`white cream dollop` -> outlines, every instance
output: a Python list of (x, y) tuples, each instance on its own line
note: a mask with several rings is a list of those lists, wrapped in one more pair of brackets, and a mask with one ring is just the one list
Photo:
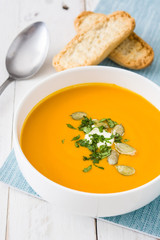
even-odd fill
[(97, 143), (97, 147), (99, 148), (101, 146), (106, 144), (107, 146), (111, 146), (113, 144), (114, 140), (114, 138), (112, 138), (111, 137), (112, 134), (104, 130), (102, 131), (104, 132), (100, 132), (98, 128), (95, 127), (95, 128), (91, 130), (92, 131), (87, 134), (85, 134), (85, 139), (89, 140), (89, 143), (92, 143), (92, 136), (93, 134), (102, 135), (105, 137), (103, 138), (110, 138), (112, 139), (107, 140), (110, 142), (105, 142), (107, 141)]

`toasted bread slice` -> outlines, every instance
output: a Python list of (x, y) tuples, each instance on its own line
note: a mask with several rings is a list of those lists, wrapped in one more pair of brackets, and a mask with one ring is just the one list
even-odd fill
[(57, 71), (61, 71), (70, 68), (81, 66), (94, 65), (99, 63), (103, 60), (125, 39), (130, 35), (133, 30), (135, 26), (135, 20), (127, 13), (123, 11), (118, 11), (108, 16), (101, 16), (100, 20), (98, 21), (88, 30), (76, 35), (66, 46), (59, 54), (55, 56), (53, 60), (53, 64)]
[(80, 13), (76, 18), (74, 22), (74, 26), (77, 33), (81, 33), (85, 31), (90, 29), (96, 22), (101, 20), (104, 16), (110, 16), (108, 15), (103, 14), (99, 13), (95, 13), (90, 11), (84, 11)]
[(118, 47), (113, 50), (109, 56), (110, 59), (120, 65), (131, 69), (139, 70), (145, 68), (151, 64), (154, 58), (154, 52), (151, 46), (149, 45), (141, 38), (133, 32), (130, 36), (121, 43)]
[[(150, 45), (149, 45), (142, 39), (137, 35), (133, 32), (129, 37), (124, 40), (119, 46), (112, 51), (108, 57), (113, 61), (122, 66), (132, 69), (136, 69), (136, 70), (144, 68), (151, 64), (154, 58), (154, 52)], [(87, 11), (84, 11), (76, 18), (74, 24), (75, 28), (78, 33), (82, 33), (82, 32), (90, 29), (93, 24), (94, 26), (99, 19), (99, 22), (104, 15), (104, 14), (95, 13)]]

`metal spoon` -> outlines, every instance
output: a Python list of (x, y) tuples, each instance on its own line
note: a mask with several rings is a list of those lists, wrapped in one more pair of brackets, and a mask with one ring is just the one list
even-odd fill
[(35, 22), (22, 31), (15, 39), (11, 45), (8, 51), (6, 59), (6, 67), (9, 74), (9, 76), (7, 80), (0, 86), (0, 95), (8, 85), (10, 83), (16, 79), (25, 79), (29, 78), (35, 74), (41, 67), (45, 60), (48, 52), (49, 44), (49, 35), (46, 26), (44, 22)]

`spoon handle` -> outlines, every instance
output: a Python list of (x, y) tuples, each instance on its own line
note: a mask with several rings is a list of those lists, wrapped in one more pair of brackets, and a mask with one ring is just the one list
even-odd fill
[(12, 78), (8, 77), (8, 78), (0, 87), (0, 96), (2, 93), (8, 85), (12, 82)]

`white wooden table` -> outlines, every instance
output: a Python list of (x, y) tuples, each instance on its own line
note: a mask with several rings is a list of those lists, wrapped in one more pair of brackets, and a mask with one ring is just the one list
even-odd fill
[[(75, 34), (73, 23), (76, 16), (83, 10), (93, 10), (99, 0), (22, 0), (0, 0), (0, 29), (1, 33), (0, 40), (0, 85), (8, 76), (5, 66), (5, 58), (8, 47), (15, 36), (25, 27), (33, 22), (41, 20), (46, 22), (50, 33), (51, 41), (49, 53), (45, 64), (37, 75), (29, 81), (16, 81), (9, 86), (0, 98), (0, 167), (12, 148), (12, 129), (15, 110), (19, 101), (28, 90), (35, 84), (41, 81), (42, 79), (55, 71), (51, 64), (52, 58)], [(8, 239), (9, 240), (48, 240), (52, 239), (57, 240), (65, 239), (76, 240), (111, 240), (132, 240), (136, 239), (153, 240), (153, 238), (104, 222), (86, 217), (76, 216), (72, 216), (62, 212), (45, 202), (34, 198), (10, 188), (0, 182), (0, 240)]]

